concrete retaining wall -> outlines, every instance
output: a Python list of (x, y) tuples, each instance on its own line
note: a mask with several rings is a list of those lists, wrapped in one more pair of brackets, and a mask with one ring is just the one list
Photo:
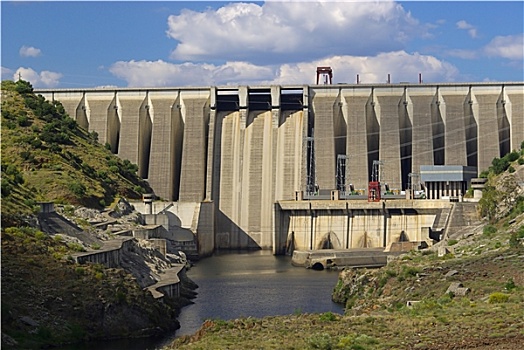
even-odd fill
[(99, 250), (90, 252), (86, 252), (74, 254), (73, 257), (77, 263), (82, 264), (89, 262), (94, 263), (101, 264), (109, 268), (116, 268), (120, 266), (121, 261), (122, 251), (128, 251), (133, 244), (133, 238), (127, 238), (127, 239), (111, 241), (105, 242), (103, 247)]

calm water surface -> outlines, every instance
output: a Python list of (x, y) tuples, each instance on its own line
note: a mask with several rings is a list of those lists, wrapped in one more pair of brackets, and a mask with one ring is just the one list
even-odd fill
[(219, 319), (228, 320), (247, 316), (258, 317), (292, 314), (300, 312), (305, 313), (320, 313), (324, 312), (343, 313), (343, 307), (331, 301), (331, 295), (338, 279), (338, 272), (330, 271), (317, 271), (291, 266), (291, 257), (275, 256), (265, 250), (254, 252), (232, 253), (217, 254), (197, 262), (188, 272), (188, 276), (199, 285), (197, 298), (193, 300), (194, 304), (184, 307), (179, 318), (181, 328), (173, 335), (160, 339), (121, 340), (102, 344), (85, 344), (85, 347), (71, 347), (66, 350), (80, 350), (97, 348), (101, 350), (112, 349), (125, 349), (134, 350), (157, 349), (168, 343), (176, 337), (196, 333), (205, 319)]

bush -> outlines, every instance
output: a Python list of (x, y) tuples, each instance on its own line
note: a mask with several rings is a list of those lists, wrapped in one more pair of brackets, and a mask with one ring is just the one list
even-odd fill
[(514, 278), (510, 278), (506, 284), (505, 285), (505, 289), (509, 291), (510, 291), (516, 288), (516, 285), (513, 279)]
[(328, 312), (321, 314), (320, 317), (319, 316), (320, 321), (325, 321), (323, 322), (330, 321), (335, 321), (337, 319), (336, 315), (331, 312)]
[(67, 245), (69, 249), (70, 249), (77, 252), (85, 252), (85, 251), (84, 247), (80, 244), (79, 243), (69, 242)]
[(454, 239), (449, 239), (448, 241), (448, 245), (451, 246), (452, 246), (458, 243), (458, 240)]
[(84, 196), (86, 192), (86, 187), (81, 183), (77, 181), (76, 181), (69, 183), (69, 185), (68, 186), (70, 191), (77, 197), (79, 197), (79, 198)]
[(19, 126), (24, 127), (30, 126), (31, 125), (31, 121), (29, 119), (26, 115), (22, 115), (18, 117), (17, 116), (17, 121)]
[(509, 295), (504, 293), (499, 292), (495, 292), (495, 293), (490, 294), (488, 302), (491, 304), (502, 303), (506, 303), (509, 299)]
[(503, 157), (507, 157), (508, 162), (513, 162), (519, 158), (520, 156), (519, 152), (515, 151), (512, 151), (512, 152), (508, 154), (505, 156)]
[(309, 348), (312, 349), (329, 350), (333, 349), (333, 342), (330, 335), (326, 333), (322, 333), (320, 334), (316, 334), (307, 339), (307, 343)]
[(497, 232), (497, 228), (495, 226), (491, 225), (487, 224), (489, 225), (484, 226), (483, 231), (483, 235), (487, 237), (490, 237)]
[(8, 180), (4, 178), (2, 178), (1, 181), (1, 193), (2, 197), (6, 197), (10, 195), (11, 192), (13, 187), (12, 186)]
[(515, 248), (524, 248), (524, 244), (523, 246), (522, 242), (524, 239), (524, 226), (521, 226), (517, 232), (513, 232), (510, 237), (509, 242), (510, 247)]

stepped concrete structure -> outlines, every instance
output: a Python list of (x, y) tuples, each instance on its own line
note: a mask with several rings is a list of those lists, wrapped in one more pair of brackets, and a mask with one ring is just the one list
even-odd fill
[[(202, 254), (218, 249), (262, 248), (282, 252), (293, 230), (286, 230), (292, 220), (311, 223), (309, 213), (304, 220), (298, 218), (309, 209), (302, 205), (295, 209), (287, 202), (296, 200), (299, 192), (311, 193), (313, 188), (322, 191), (353, 189), (364, 196), (376, 162), (380, 163), (380, 180), (397, 193), (408, 188), (412, 174), (419, 173), (422, 165), (453, 165), (475, 167), (479, 173), (489, 167), (491, 160), (519, 147), (524, 138), (524, 82), (501, 83), (381, 84), (296, 85), (290, 86), (245, 86), (154, 88), (74, 89), (34, 90), (51, 100), (59, 100), (70, 115), (85, 129), (98, 133), (100, 142), (109, 144), (113, 153), (138, 165), (138, 174), (149, 181), (157, 196), (167, 201), (202, 204), (186, 226), (194, 226)], [(342, 221), (322, 224), (316, 237), (325, 237), (337, 225), (346, 233), (349, 218), (363, 229), (345, 241), (337, 234), (343, 247), (385, 246), (404, 230), (392, 224), (396, 221), (408, 230), (407, 236), (421, 238), (421, 227), (434, 227), (441, 214), (421, 219), (425, 224), (402, 224), (408, 210), (406, 203), (391, 211), (402, 215), (385, 223), (391, 225), (389, 237), (384, 234), (384, 208), (360, 208), (358, 204), (342, 199), (342, 205), (335, 200), (335, 208), (343, 207)], [(311, 237), (311, 227), (304, 226), (301, 234), (309, 229), (309, 236), (303, 239), (303, 249), (313, 248), (323, 240)], [(322, 215), (328, 215), (330, 208), (326, 207)], [(342, 167), (339, 163), (340, 155), (345, 161)], [(347, 209), (353, 212), (348, 218)]]

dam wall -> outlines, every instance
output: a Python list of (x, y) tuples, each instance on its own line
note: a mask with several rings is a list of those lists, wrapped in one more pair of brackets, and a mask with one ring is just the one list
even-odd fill
[[(102, 144), (108, 144), (113, 153), (138, 165), (138, 174), (148, 181), (159, 199), (177, 202), (206, 203), (205, 208), (195, 219), (201, 226), (199, 242), (205, 242), (203, 250), (250, 248), (277, 249), (290, 232), (280, 233), (275, 202), (294, 200), (297, 191), (354, 189), (365, 195), (375, 161), (381, 161), (380, 180), (396, 192), (408, 188), (410, 174), (419, 172), (422, 165), (457, 165), (477, 167), (478, 173), (489, 168), (491, 160), (519, 147), (524, 138), (524, 82), (502, 83), (381, 84), (296, 85), (288, 86), (230, 86), (162, 88), (70, 89), (34, 90), (48, 99), (61, 101), (68, 114), (90, 132), (96, 132)], [(369, 235), (338, 238), (343, 246), (384, 243), (378, 232), (384, 232), (384, 217), (369, 209), (363, 217), (354, 210), (344, 223), (322, 215), (313, 218), (313, 226), (330, 233), (329, 225), (351, 226)], [(385, 225), (412, 227), (426, 225), (409, 216), (399, 217), (395, 213)], [(314, 238), (311, 246), (319, 245), (323, 238)]]
[(276, 231), (281, 233), (281, 238), (276, 244), (275, 250), (281, 254), (294, 250), (344, 249), (355, 248), (384, 248), (393, 243), (431, 241), (430, 233), (437, 219), (443, 211), (450, 210), (454, 204), (447, 201), (392, 200), (380, 202), (371, 202), (356, 200), (339, 201), (319, 200), (309, 201), (281, 201), (276, 204)]

